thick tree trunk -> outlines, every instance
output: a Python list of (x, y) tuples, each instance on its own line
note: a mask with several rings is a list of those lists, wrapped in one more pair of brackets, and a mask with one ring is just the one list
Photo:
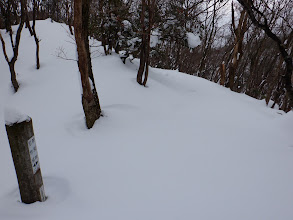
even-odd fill
[(74, 0), (74, 20), (75, 38), (77, 47), (78, 57), (78, 65), (81, 77), (82, 89), (82, 101), (83, 109), (85, 114), (86, 124), (88, 128), (92, 127), (97, 119), (101, 116), (101, 110), (98, 97), (95, 86), (92, 70), (90, 54), (89, 50), (88, 33), (88, 24), (89, 6), (90, 0)]

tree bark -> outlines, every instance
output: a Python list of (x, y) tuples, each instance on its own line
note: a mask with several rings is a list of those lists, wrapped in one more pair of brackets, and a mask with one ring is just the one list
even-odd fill
[(92, 70), (90, 54), (88, 36), (88, 28), (89, 12), (89, 8), (90, 0), (74, 0), (74, 21), (75, 37), (77, 49), (78, 57), (78, 65), (81, 77), (82, 91), (82, 101), (83, 109), (85, 114), (86, 124), (88, 128), (92, 128), (95, 122), (101, 115), (101, 110), (97, 93), (96, 91), (94, 79)]

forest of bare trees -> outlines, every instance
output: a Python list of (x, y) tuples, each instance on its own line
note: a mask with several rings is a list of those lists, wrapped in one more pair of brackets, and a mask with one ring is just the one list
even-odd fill
[[(236, 92), (243, 93), (258, 99), (265, 99), (267, 104), (271, 107), (277, 107), (285, 111), (290, 111), (293, 106), (292, 72), (293, 26), (293, 0), (276, 1), (262, 0), (240, 0), (236, 1), (224, 0), (105, 0), (80, 1), (66, 0), (0, 0), (0, 27), (10, 34), (13, 57), (9, 58), (6, 52), (6, 45), (0, 33), (3, 53), (11, 71), (11, 80), (16, 93), (19, 87), (16, 77), (15, 63), (18, 56), (18, 50), (23, 29), (28, 29), (36, 41), (36, 68), (40, 68), (39, 53), (39, 40), (35, 28), (35, 21), (39, 19), (49, 19), (53, 21), (67, 23), (70, 34), (75, 35), (77, 46), (86, 47), (83, 54), (78, 53), (80, 58), (83, 57), (88, 66), (83, 68), (79, 61), (79, 68), (84, 70), (86, 80), (92, 77), (90, 57), (88, 47), (88, 36), (94, 37), (102, 43), (105, 55), (119, 54), (123, 62), (137, 58), (141, 59), (137, 75), (137, 82), (146, 87), (149, 70), (149, 66), (176, 70), (192, 75), (198, 76), (222, 85)], [(76, 14), (77, 10), (74, 6), (83, 7), (78, 4), (88, 4), (81, 14)], [(18, 25), (17, 33), (12, 33), (12, 25)], [(97, 97), (95, 106), (99, 106)], [(73, 31), (73, 24), (77, 32)], [(90, 87), (85, 85), (84, 90)], [(29, 21), (33, 22), (31, 27)]]

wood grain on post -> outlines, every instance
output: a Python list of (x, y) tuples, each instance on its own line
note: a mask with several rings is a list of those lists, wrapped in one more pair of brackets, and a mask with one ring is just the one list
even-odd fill
[(20, 193), (22, 202), (28, 204), (33, 203), (37, 201), (45, 201), (46, 197), (44, 192), (44, 188), (43, 183), (38, 155), (36, 145), (33, 129), (32, 119), (28, 115), (25, 119), (16, 122), (6, 121), (6, 129), (9, 141), (11, 151), (16, 172), (17, 176)]

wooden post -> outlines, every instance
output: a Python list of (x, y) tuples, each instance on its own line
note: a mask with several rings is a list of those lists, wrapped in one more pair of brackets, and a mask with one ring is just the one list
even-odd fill
[(24, 120), (10, 121), (6, 121), (6, 129), (8, 137), (12, 155), (15, 168), (17, 176), (20, 193), (22, 202), (28, 204), (38, 201), (42, 202), (46, 200), (40, 166), (33, 129), (32, 119), (27, 116), (22, 119)]

